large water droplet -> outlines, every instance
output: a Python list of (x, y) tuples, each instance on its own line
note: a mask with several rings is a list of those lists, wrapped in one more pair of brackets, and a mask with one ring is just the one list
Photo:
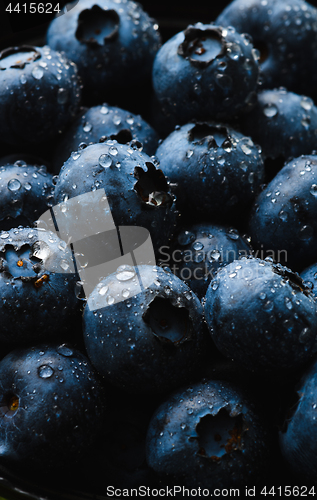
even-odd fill
[(44, 73), (43, 69), (38, 66), (36, 66), (32, 71), (32, 75), (35, 79), (39, 80), (43, 77)]
[(195, 242), (194, 242), (192, 246), (195, 251), (198, 251), (203, 249), (204, 247), (204, 246), (201, 242), (197, 241)]
[(104, 168), (109, 168), (112, 164), (112, 159), (109, 155), (105, 154), (104, 154), (99, 157), (99, 164)]
[(21, 182), (17, 179), (11, 179), (8, 183), (8, 189), (13, 192), (14, 192), (20, 189), (21, 187)]
[(63, 345), (58, 346), (56, 350), (58, 354), (60, 354), (66, 357), (69, 357), (73, 355), (73, 350), (66, 345), (65, 344), (61, 344)]
[(49, 378), (54, 374), (54, 370), (48, 365), (43, 365), (38, 368), (38, 373), (40, 377), (44, 379)]
[(317, 186), (316, 184), (312, 184), (310, 191), (310, 192), (313, 196), (317, 197)]
[(278, 114), (278, 110), (277, 106), (271, 103), (269, 103), (264, 106), (263, 111), (264, 115), (268, 117), (269, 118), (271, 118), (277, 115)]
[(128, 281), (132, 279), (136, 274), (135, 269), (131, 266), (127, 265), (126, 265), (119, 266), (116, 273), (116, 277), (118, 281)]

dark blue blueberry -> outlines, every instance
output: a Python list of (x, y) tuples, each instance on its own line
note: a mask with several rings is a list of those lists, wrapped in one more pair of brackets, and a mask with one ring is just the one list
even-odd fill
[(137, 116), (130, 112), (107, 104), (103, 104), (88, 109), (84, 108), (76, 119), (63, 135), (56, 147), (53, 162), (55, 172), (58, 173), (64, 162), (70, 157), (71, 153), (92, 143), (103, 142), (107, 139), (113, 139), (123, 144), (133, 140), (141, 142), (143, 146), (143, 151), (149, 155), (154, 155), (158, 144), (158, 137), (154, 129), (144, 121), (140, 115)]
[(310, 95), (315, 92), (317, 81), (317, 54), (316, 50), (317, 38), (316, 24), (317, 20), (317, 9), (303, 0), (291, 0), (286, 2), (282, 0), (233, 0), (217, 18), (216, 23), (225, 26), (233, 26), (238, 32), (251, 34), (255, 46), (259, 51), (259, 62), (264, 88), (286, 87), (290, 91)]
[(249, 369), (266, 373), (286, 370), (293, 371), (300, 367), (311, 358), (316, 349), (317, 319), (317, 307), (310, 289), (305, 287), (303, 281), (299, 276), (283, 266), (256, 258), (243, 258), (220, 269), (208, 288), (205, 301), (205, 317), (212, 337), (219, 350), (226, 356), (235, 360)]
[(264, 90), (258, 93), (257, 104), (240, 122), (240, 126), (243, 133), (252, 137), (253, 141), (261, 146), (264, 158), (288, 160), (288, 159), (297, 157), (303, 154), (311, 154), (316, 147), (317, 115), (317, 109), (312, 100), (308, 97), (295, 94), (282, 89), (276, 90)]
[(315, 263), (310, 266), (300, 273), (301, 278), (302, 278), (306, 285), (307, 286), (312, 289), (312, 293), (314, 296), (316, 300), (317, 298), (317, 264)]
[(20, 148), (25, 145), (41, 143), (57, 136), (66, 126), (76, 114), (79, 106), (81, 91), (81, 86), (76, 66), (61, 54), (47, 47), (24, 46), (7, 48), (0, 53), (0, 130), (1, 140)]
[(115, 0), (85, 0), (79, 2), (68, 12), (52, 21), (47, 33), (47, 42), (54, 50), (63, 51), (69, 59), (75, 62), (84, 85), (84, 91), (88, 97), (103, 100), (107, 99), (114, 92), (126, 92), (136, 85), (142, 85), (144, 81), (150, 78), (153, 60), (160, 45), (160, 36), (157, 29), (157, 25), (143, 10), (140, 4), (131, 1)]
[(184, 125), (173, 132), (161, 143), (156, 152), (156, 156), (164, 173), (174, 186), (177, 207), (186, 220), (190, 219), (200, 223), (206, 216), (217, 223), (222, 220), (231, 221), (232, 217), (251, 203), (259, 190), (260, 186), (264, 179), (264, 165), (259, 151), (250, 138), (245, 136), (228, 126), (210, 122), (202, 123), (198, 122)]
[(166, 392), (192, 377), (200, 367), (204, 351), (205, 341), (203, 330), (202, 307), (199, 300), (186, 284), (170, 272), (158, 267), (142, 266), (120, 269), (101, 281), (88, 298), (83, 317), (83, 327), (86, 350), (93, 365), (111, 383), (133, 393), (141, 393)]
[(65, 243), (54, 234), (48, 231), (38, 231), (34, 229), (21, 227), (0, 232), (0, 319), (1, 326), (0, 337), (0, 345), (7, 346), (12, 348), (27, 344), (52, 338), (57, 338), (61, 335), (68, 335), (77, 328), (80, 320), (79, 302), (75, 293), (75, 287), (78, 277), (75, 273), (72, 256)]
[(81, 352), (66, 344), (40, 345), (35, 347), (14, 350), (0, 361), (0, 457), (11, 466), (20, 467), (47, 472), (52, 468), (62, 468), (69, 467), (87, 452), (90, 447), (94, 444), (105, 421), (104, 400), (100, 383), (88, 359)]
[(317, 407), (317, 364), (315, 360), (305, 371), (300, 380), (295, 387), (295, 397), (288, 409), (286, 413), (284, 424), (279, 434), (279, 441), (282, 454), (289, 466), (291, 473), (299, 481), (295, 484), (316, 484), (316, 470), (317, 466), (316, 461), (317, 445), (317, 421), (316, 417)]
[(0, 167), (0, 229), (8, 229), (22, 225), (30, 225), (44, 213), (52, 203), (53, 193), (54, 188), (52, 175), (47, 172), (45, 166), (38, 167), (33, 165), (27, 164), (22, 160), (18, 160), (13, 164), (8, 164)]
[(172, 195), (166, 177), (160, 169), (156, 168), (150, 157), (137, 148), (141, 145), (134, 144), (128, 145), (109, 140), (100, 144), (93, 144), (80, 151), (73, 153), (63, 166), (55, 187), (55, 205), (68, 199), (103, 188), (108, 199), (115, 226), (128, 226), (135, 225), (149, 229), (155, 250), (168, 242), (175, 225), (177, 215)]
[(166, 121), (181, 125), (193, 119), (205, 120), (216, 119), (227, 120), (249, 108), (252, 103), (257, 84), (258, 72), (258, 63), (254, 57), (251, 44), (246, 42), (245, 38), (234, 30), (208, 24), (197, 23), (172, 37), (161, 47), (156, 56), (153, 67), (153, 87)]
[(174, 484), (191, 488), (225, 488), (256, 483), (265, 477), (269, 462), (269, 441), (264, 423), (252, 404), (238, 388), (226, 382), (210, 380), (185, 388), (181, 388), (160, 405), (154, 414), (149, 425), (147, 436), (147, 462), (161, 478), (165, 478), (169, 485)]
[(247, 240), (239, 235), (238, 231), (232, 228), (206, 222), (193, 224), (183, 225), (174, 238), (171, 247), (162, 247), (160, 250), (160, 265), (164, 264), (170, 267), (174, 273), (187, 284), (201, 300), (205, 296), (209, 283), (215, 276), (218, 269), (242, 256), (246, 256), (251, 254), (251, 248)]
[(317, 261), (316, 247), (317, 243), (317, 222), (316, 218), (317, 202), (317, 156), (311, 155), (298, 157), (283, 167), (257, 198), (251, 217), (248, 230), (252, 239), (252, 246), (257, 249), (262, 249), (279, 262), (299, 272), (311, 264)]

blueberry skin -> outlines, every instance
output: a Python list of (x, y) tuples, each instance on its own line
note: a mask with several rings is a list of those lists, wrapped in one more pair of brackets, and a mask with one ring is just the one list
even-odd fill
[(317, 450), (316, 443), (317, 428), (316, 419), (317, 376), (317, 364), (315, 360), (305, 371), (300, 380), (295, 387), (297, 399), (296, 404), (293, 404), (285, 418), (284, 425), (279, 433), (279, 442), (281, 451), (283, 456), (290, 467), (291, 473), (305, 481), (305, 484), (310, 483), (316, 484), (316, 472), (317, 468), (316, 459), (316, 454)]
[(240, 236), (237, 230), (232, 228), (205, 222), (206, 223), (184, 224), (178, 232), (173, 240), (170, 251), (171, 262), (162, 260), (161, 263), (169, 266), (175, 274), (187, 284), (201, 300), (204, 298), (210, 281), (214, 278), (218, 269), (237, 259), (241, 256), (245, 256), (250, 255), (252, 251), (248, 242), (245, 238)]
[(125, 144), (120, 144), (116, 141), (107, 141), (100, 144), (93, 144), (69, 158), (63, 166), (56, 184), (54, 199), (56, 204), (63, 202), (65, 197), (72, 198), (99, 188), (104, 188), (116, 226), (129, 226), (134, 225), (147, 228), (150, 232), (154, 248), (158, 249), (161, 245), (166, 244), (174, 229), (177, 217), (174, 201), (166, 178), (162, 171), (155, 167), (151, 158), (144, 153)]
[(290, 91), (311, 95), (315, 92), (317, 81), (317, 72), (316, 68), (317, 56), (316, 50), (317, 40), (317, 33), (315, 29), (315, 24), (317, 20), (317, 9), (305, 1), (299, 0), (291, 0), (287, 2), (283, 0), (269, 0), (265, 2), (258, 0), (234, 0), (224, 10), (217, 19), (215, 23), (225, 26), (233, 26), (238, 32), (251, 34), (254, 45), (260, 50), (260, 70), (264, 88), (286, 87)]
[(281, 157), (285, 160), (297, 157), (303, 154), (311, 154), (316, 148), (317, 118), (317, 109), (313, 101), (309, 97), (300, 95), (281, 89), (274, 90), (264, 90), (259, 92), (257, 96), (257, 104), (248, 114), (244, 116), (240, 122), (240, 126), (243, 133), (252, 137), (253, 141), (261, 146), (264, 158), (276, 159)]
[(313, 155), (306, 155), (295, 159), (284, 166), (267, 186), (259, 195), (255, 202), (250, 218), (248, 231), (251, 237), (252, 245), (256, 250), (260, 248), (268, 252), (272, 252), (278, 261), (299, 272), (311, 264), (316, 262), (317, 228), (316, 216), (317, 204), (317, 157)]
[(123, 144), (135, 140), (141, 142), (143, 146), (143, 151), (150, 156), (155, 154), (158, 144), (158, 136), (154, 129), (139, 115), (137, 116), (130, 112), (114, 106), (104, 104), (88, 108), (83, 108), (72, 124), (62, 136), (59, 142), (56, 146), (53, 160), (54, 172), (59, 173), (62, 165), (70, 156), (72, 152), (77, 151), (79, 147), (82, 143), (88, 144), (102, 142), (106, 139), (114, 139)]
[(163, 171), (173, 185), (177, 206), (182, 215), (196, 222), (200, 222), (207, 217), (215, 222), (231, 220), (232, 215), (245, 208), (255, 197), (264, 179), (264, 164), (258, 149), (249, 137), (244, 136), (229, 126), (211, 122), (191, 122), (175, 130), (160, 144), (155, 154)]
[(49, 231), (41, 231), (40, 236), (38, 231), (32, 228), (21, 227), (0, 232), (0, 320), (1, 324), (0, 339), (0, 345), (6, 348), (13, 348), (48, 339), (55, 339), (62, 335), (69, 337), (71, 331), (80, 331), (80, 302), (75, 295), (75, 287), (78, 277), (75, 272), (71, 253), (64, 242), (53, 233)]
[(169, 271), (165, 271), (159, 267), (140, 265), (136, 270), (144, 286), (141, 291), (135, 269), (128, 280), (121, 281), (119, 274), (114, 273), (101, 280), (89, 297), (83, 316), (83, 328), (85, 344), (88, 356), (95, 368), (111, 383), (131, 393), (163, 393), (175, 388), (184, 381), (190, 379), (200, 368), (205, 346), (205, 338), (203, 332), (203, 310), (199, 300), (187, 285)]
[(41, 344), (33, 347), (11, 351), (0, 363), (0, 451), (1, 459), (6, 461), (8, 465), (47, 472), (48, 468), (62, 468), (69, 467), (81, 458), (95, 441), (105, 422), (104, 398), (99, 380), (86, 356), (76, 349), (66, 344)]
[(97, 0), (85, 0), (80, 2), (65, 14), (54, 19), (47, 30), (47, 44), (55, 50), (63, 51), (69, 59), (75, 62), (83, 82), (85, 93), (89, 96), (101, 100), (107, 99), (111, 92), (126, 91), (133, 86), (140, 84), (145, 80), (150, 78), (153, 61), (161, 42), (160, 36), (157, 30), (157, 26), (142, 8), (140, 4), (131, 1)]
[(317, 264), (315, 263), (310, 266), (302, 271), (300, 274), (301, 277), (308, 287), (311, 287), (312, 293), (316, 300), (317, 298), (317, 282), (316, 284), (317, 278)]
[(36, 47), (24, 46), (7, 48), (0, 53), (0, 109), (1, 118), (0, 125), (1, 140), (18, 147), (44, 142), (57, 136), (59, 132), (66, 127), (78, 111), (81, 97), (81, 83), (78, 77), (76, 66), (63, 55), (53, 50), (49, 47)]
[(218, 349), (226, 356), (233, 359), (249, 369), (264, 373), (290, 371), (294, 371), (310, 359), (316, 350), (317, 316), (317, 307), (310, 289), (305, 287), (303, 282), (299, 276), (283, 266), (252, 257), (248, 258), (243, 257), (219, 270), (215, 278), (209, 285), (205, 300), (205, 316), (210, 333)]
[(39, 167), (25, 163), (23, 160), (19, 160), (14, 163), (5, 165), (0, 167), (0, 230), (8, 229), (22, 225), (31, 225), (35, 221), (51, 206), (52, 202), (54, 187), (52, 175), (46, 171), (45, 165)]
[(159, 406), (153, 415), (148, 428), (146, 453), (149, 466), (162, 478), (171, 483), (191, 488), (203, 487), (201, 488), (239, 486), (260, 481), (265, 475), (269, 460), (267, 432), (259, 414), (254, 411), (253, 404), (247, 400), (241, 391), (229, 383), (216, 380), (209, 380), (187, 387), (182, 387)]
[(231, 29), (227, 29), (209, 24), (198, 23), (193, 26), (188, 26), (186, 30), (178, 33), (162, 45), (154, 60), (152, 78), (154, 91), (167, 121), (176, 119), (179, 126), (193, 119), (204, 120), (216, 119), (227, 120), (249, 108), (251, 104), (256, 89), (258, 76), (258, 64), (252, 52), (252, 46), (243, 36)]

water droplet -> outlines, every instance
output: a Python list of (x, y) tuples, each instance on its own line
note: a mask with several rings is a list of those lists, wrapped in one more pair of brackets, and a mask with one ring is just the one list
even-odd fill
[(21, 184), (19, 180), (17, 179), (11, 179), (8, 183), (8, 189), (13, 192), (19, 190), (21, 188)]
[(281, 210), (279, 213), (279, 217), (283, 222), (287, 221), (288, 217), (288, 213), (285, 211)]
[(23, 186), (25, 190), (30, 191), (32, 189), (32, 185), (30, 183), (26, 182)]
[(84, 133), (85, 132), (87, 133), (91, 131), (93, 127), (92, 126), (90, 123), (86, 122), (83, 126)]
[(104, 168), (109, 168), (112, 164), (112, 159), (108, 154), (104, 154), (99, 157), (99, 164)]
[(265, 300), (266, 298), (266, 294), (263, 292), (261, 292), (259, 296), (261, 300)]
[(27, 78), (23, 73), (20, 77), (20, 81), (23, 86), (27, 81)]
[(43, 69), (41, 67), (37, 66), (32, 70), (32, 75), (35, 79), (39, 80), (43, 77), (44, 73)]
[(307, 129), (309, 128), (311, 122), (311, 118), (308, 116), (304, 116), (301, 121), (302, 126)]
[(268, 312), (272, 311), (274, 306), (273, 302), (268, 300), (265, 304), (264, 303), (263, 309)]
[(62, 88), (60, 88), (59, 90), (58, 88), (57, 99), (58, 103), (61, 104), (65, 104), (68, 100), (68, 91), (66, 89)]
[(128, 289), (124, 289), (123, 291), (122, 289), (122, 295), (124, 298), (128, 298), (130, 294), (130, 291)]
[(65, 271), (67, 271), (69, 268), (69, 263), (65, 260), (61, 260), (60, 267)]
[(2, 232), (0, 236), (2, 239), (7, 239), (9, 237), (9, 233), (6, 232)]
[(187, 150), (186, 153), (186, 158), (191, 158), (194, 153), (194, 151), (192, 150)]
[(264, 106), (263, 111), (264, 115), (268, 117), (269, 118), (271, 118), (277, 115), (278, 114), (278, 110), (277, 106), (271, 103), (269, 103)]
[(213, 249), (209, 254), (209, 258), (208, 260), (212, 262), (214, 261), (218, 262), (221, 256), (221, 255), (220, 251), (216, 249)]
[(101, 105), (100, 112), (100, 113), (106, 115), (104, 114), (108, 114), (109, 110), (104, 104), (102, 107)]
[(234, 43), (233, 43), (227, 48), (229, 58), (233, 60), (237, 60), (240, 58), (241, 54), (242, 53), (241, 48), (238, 44)]
[(82, 154), (77, 151), (73, 152), (71, 154), (72, 159), (75, 160), (79, 159), (81, 155)]
[(309, 97), (303, 96), (300, 104), (304, 110), (309, 111), (312, 109), (313, 105), (313, 101)]
[(211, 286), (213, 287), (211, 288), (215, 291), (218, 289), (219, 285), (219, 281), (214, 281)]
[(126, 265), (121, 265), (123, 266), (119, 266), (116, 272), (116, 277), (118, 281), (128, 281), (132, 279), (136, 274), (135, 270), (132, 266)]
[(311, 338), (312, 334), (312, 332), (309, 327), (305, 327), (302, 331), (299, 336), (299, 341), (300, 343), (304, 343), (308, 342)]
[(63, 345), (58, 346), (56, 350), (58, 354), (60, 354), (66, 357), (72, 356), (73, 354), (73, 350), (66, 345), (65, 344), (61, 344)]
[(244, 154), (249, 155), (253, 152), (252, 151), (248, 145), (244, 144), (243, 145), (242, 143), (241, 148), (244, 153)]
[(114, 304), (115, 300), (114, 297), (110, 296), (108, 296), (107, 301), (108, 305), (110, 305)]
[(240, 162), (239, 166), (245, 173), (246, 171), (248, 167), (249, 166), (245, 163), (247, 162), (241, 161), (243, 162)]
[(228, 234), (229, 238), (231, 238), (233, 240), (238, 240), (239, 238), (239, 234), (237, 230), (233, 229), (229, 229)]
[(113, 146), (109, 148), (109, 152), (111, 155), (116, 156), (118, 153), (118, 149), (115, 147)]
[(109, 288), (107, 288), (109, 287), (105, 285), (101, 287), (98, 291), (98, 293), (102, 296), (103, 296), (107, 293)]
[(293, 305), (291, 301), (287, 296), (285, 299), (285, 304), (286, 306), (290, 311), (293, 307)]
[(317, 197), (317, 186), (316, 184), (312, 184), (310, 191), (310, 192), (313, 196)]
[(54, 374), (54, 370), (48, 365), (43, 365), (38, 368), (38, 373), (40, 377), (44, 379), (49, 378)]
[(192, 246), (195, 251), (198, 251), (203, 249), (204, 247), (204, 246), (201, 242), (197, 241), (192, 245)]
[(306, 240), (310, 240), (313, 236), (314, 232), (312, 227), (308, 225), (305, 225), (301, 228), (300, 233), (300, 239), (305, 241)]

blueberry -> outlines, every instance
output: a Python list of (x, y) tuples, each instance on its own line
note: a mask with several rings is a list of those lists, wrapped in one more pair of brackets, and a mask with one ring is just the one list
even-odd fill
[(130, 145), (120, 144), (116, 141), (107, 141), (100, 144), (93, 144), (83, 150), (73, 153), (63, 166), (55, 187), (55, 205), (82, 194), (104, 188), (116, 226), (127, 226), (136, 225), (149, 229), (155, 250), (167, 242), (174, 228), (177, 216), (173, 199), (166, 177), (160, 169), (156, 168), (150, 157), (138, 149), (134, 143)]
[(133, 393), (149, 393), (166, 392), (192, 377), (200, 368), (205, 342), (202, 328), (203, 324), (202, 307), (199, 300), (186, 284), (170, 272), (158, 267), (140, 265), (136, 268), (119, 269), (100, 282), (88, 298), (83, 317), (83, 327), (86, 350), (92, 363), (99, 372), (114, 385)]
[(264, 158), (288, 160), (290, 158), (294, 158), (304, 154), (310, 154), (316, 147), (317, 113), (317, 109), (312, 100), (308, 97), (295, 94), (281, 89), (276, 90), (264, 90), (258, 93), (257, 104), (239, 123), (244, 134), (252, 136), (253, 141), (261, 146)]
[(86, 0), (78, 3), (65, 15), (60, 16), (53, 20), (47, 31), (47, 44), (55, 50), (66, 52), (67, 57), (76, 63), (79, 73), (82, 78), (85, 92), (88, 96), (100, 101), (104, 100), (115, 91), (125, 93), (135, 86), (150, 78), (152, 64), (155, 55), (160, 45), (160, 36), (158, 32), (156, 23), (144, 12), (140, 4), (131, 1), (101, 0)]
[(279, 434), (279, 441), (282, 454), (289, 466), (291, 473), (305, 484), (316, 484), (316, 435), (317, 431), (316, 422), (317, 375), (317, 366), (315, 360), (305, 371), (300, 380), (295, 387), (295, 396), (294, 400), (286, 413), (284, 424)]
[(315, 92), (317, 81), (317, 73), (316, 69), (317, 55), (315, 48), (317, 41), (317, 33), (315, 29), (315, 24), (317, 20), (317, 9), (303, 0), (291, 0), (286, 2), (282, 0), (234, 0), (224, 10), (217, 19), (215, 23), (225, 26), (233, 26), (239, 33), (248, 33), (252, 38), (255, 46), (259, 52), (259, 61), (262, 79), (264, 87), (270, 89), (281, 86), (285, 87), (290, 91), (310, 95)]
[(179, 278), (186, 282), (199, 298), (201, 299), (205, 296), (209, 283), (215, 276), (217, 270), (232, 261), (237, 259), (242, 255), (246, 256), (251, 254), (251, 248), (247, 240), (239, 235), (238, 231), (232, 228), (209, 223), (210, 222), (183, 225), (176, 235), (172, 243), (169, 253), (167, 254), (164, 247), (161, 250), (161, 264), (168, 265)]
[(260, 416), (242, 392), (233, 385), (226, 382), (210, 380), (188, 387), (182, 387), (158, 407), (149, 424), (147, 436), (147, 460), (150, 467), (170, 484), (182, 485), (188, 488), (225, 488), (256, 483), (265, 477), (269, 461), (268, 439), (266, 427)]
[(188, 27), (165, 42), (158, 52), (154, 61), (152, 78), (155, 94), (165, 115), (165, 120), (180, 125), (194, 119), (203, 120), (218, 119), (227, 120), (247, 109), (251, 105), (256, 88), (258, 76), (258, 65), (253, 55), (251, 43), (245, 44), (245, 38), (234, 30), (208, 24), (197, 23)]
[(205, 304), (205, 316), (212, 337), (219, 350), (226, 356), (235, 360), (249, 369), (264, 373), (274, 372), (293, 371), (300, 367), (311, 358), (316, 348), (317, 316), (317, 307), (310, 289), (306, 287), (299, 275), (280, 265), (252, 257), (248, 258), (243, 257), (219, 270), (215, 278), (208, 287)]
[(51, 232), (47, 231), (38, 231), (32, 228), (25, 228), (21, 227), (0, 232), (0, 319), (1, 323), (0, 342), (1, 346), (13, 348), (51, 338), (58, 338), (62, 335), (69, 335), (71, 326), (76, 330), (80, 320), (79, 302), (75, 294), (75, 285), (78, 278), (75, 272), (71, 253), (64, 242)]
[(46, 166), (37, 167), (26, 163), (22, 160), (18, 160), (13, 164), (9, 164), (0, 167), (0, 229), (8, 229), (22, 225), (31, 225), (51, 205), (54, 187), (52, 177), (46, 170)]
[(275, 259), (294, 270), (300, 272), (306, 267), (316, 262), (317, 224), (315, 215), (317, 208), (317, 158), (313, 154), (294, 159), (282, 168), (257, 198), (250, 218), (249, 229), (253, 247), (274, 255)]
[(53, 162), (55, 172), (58, 173), (64, 162), (70, 157), (71, 153), (92, 143), (103, 142), (107, 139), (113, 139), (123, 144), (134, 140), (142, 143), (144, 152), (151, 156), (155, 153), (157, 147), (158, 139), (157, 135), (154, 129), (143, 120), (141, 116), (137, 116), (120, 108), (104, 104), (88, 108), (84, 108), (72, 124), (63, 135), (56, 147)]
[(64, 468), (79, 460), (96, 441), (105, 420), (104, 398), (99, 380), (85, 355), (67, 344), (40, 344), (35, 347), (14, 350), (0, 361), (0, 458), (12, 466), (47, 472), (51, 468)]
[(76, 66), (62, 55), (47, 47), (36, 47), (24, 45), (17, 47), (11, 47), (3, 50), (0, 54), (0, 102), (0, 112), (1, 116), (0, 127), (1, 140), (18, 147), (44, 142), (57, 136), (60, 130), (64, 129), (78, 110), (81, 93), (81, 86)]
[(252, 202), (263, 180), (264, 174), (264, 165), (259, 151), (250, 138), (246, 137), (229, 126), (210, 122), (187, 123), (173, 132), (159, 146), (156, 153), (157, 158), (163, 171), (173, 185), (176, 198), (177, 207), (186, 220), (191, 219), (195, 222), (201, 222), (206, 215), (215, 222), (232, 220), (232, 216), (246, 207)]

